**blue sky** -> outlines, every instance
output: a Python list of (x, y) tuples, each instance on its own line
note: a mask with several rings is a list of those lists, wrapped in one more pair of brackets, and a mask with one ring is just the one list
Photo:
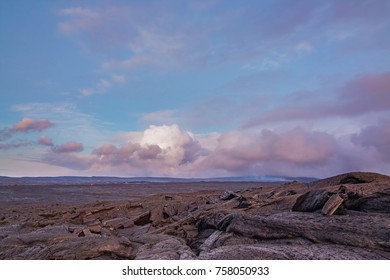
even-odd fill
[(15, 176), (92, 175), (196, 177), (248, 175), (328, 176), (349, 171), (371, 171), (390, 174), (390, 19), (390, 2), (385, 0), (269, 1), (6, 1), (0, 2), (0, 93), (0, 175)]

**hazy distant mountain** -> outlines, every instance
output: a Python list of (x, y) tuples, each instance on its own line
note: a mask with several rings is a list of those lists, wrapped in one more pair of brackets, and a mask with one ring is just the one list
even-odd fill
[(317, 178), (303, 177), (268, 176), (244, 176), (228, 177), (206, 178), (184, 178), (162, 177), (117, 177), (95, 176), (90, 177), (76, 176), (41, 177), (14, 177), (0, 176), (0, 182), (31, 182), (40, 183), (38, 182), (47, 183), (109, 183), (144, 182), (219, 182), (284, 182), (293, 181), (308, 182), (317, 180)]

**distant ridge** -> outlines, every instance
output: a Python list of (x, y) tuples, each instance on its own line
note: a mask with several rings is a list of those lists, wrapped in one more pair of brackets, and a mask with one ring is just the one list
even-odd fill
[(374, 182), (387, 181), (388, 181), (390, 176), (386, 175), (372, 172), (349, 172), (347, 173), (341, 174), (316, 181), (309, 182), (309, 186), (323, 187), (331, 185), (346, 184), (370, 183)]
[(296, 177), (274, 176), (244, 176), (226, 177), (204, 178), (186, 178), (164, 177), (121, 177), (99, 176), (93, 176), (89, 177), (85, 176), (68, 176), (46, 177), (14, 177), (0, 176), (0, 182), (24, 182), (47, 183), (110, 183), (143, 182), (288, 182), (290, 181), (311, 182), (319, 179), (316, 178), (306, 177)]

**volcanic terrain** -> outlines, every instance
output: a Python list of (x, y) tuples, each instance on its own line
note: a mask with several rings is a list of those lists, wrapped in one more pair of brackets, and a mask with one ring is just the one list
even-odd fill
[[(25, 183), (5, 184), (0, 185), (0, 259), (202, 259), (386, 259), (390, 259), (390, 177), (373, 173), (354, 172), (308, 183), (294, 181), (285, 183), (231, 182), (205, 182), (139, 183), (98, 186), (89, 185), (77, 186), (58, 185), (36, 186)], [(105, 192), (96, 192), (103, 188)]]

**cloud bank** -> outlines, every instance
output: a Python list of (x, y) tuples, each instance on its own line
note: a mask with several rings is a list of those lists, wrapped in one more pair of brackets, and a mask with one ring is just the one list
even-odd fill
[(389, 142), (388, 127), (390, 119), (379, 120), (377, 125), (367, 126), (359, 132), (337, 137), (328, 133), (300, 127), (280, 131), (265, 129), (258, 132), (232, 131), (215, 135), (202, 135), (196, 136), (190, 132), (181, 129), (176, 125), (151, 126), (142, 132), (132, 132), (127, 135), (139, 135), (121, 145), (106, 143), (96, 147), (91, 153), (82, 153), (83, 147), (80, 143), (70, 142), (48, 150), (42, 159), (44, 163), (68, 168), (74, 170), (104, 175), (111, 174), (123, 176), (163, 176), (198, 177), (265, 174), (270, 175), (301, 176), (314, 176), (323, 177), (338, 173), (360, 170), (366, 170), (386, 173), (390, 165)]
[[(390, 118), (379, 118), (375, 123), (363, 126), (359, 131), (347, 131), (339, 136), (326, 132), (303, 126), (283, 127), (276, 129), (246, 130), (233, 130), (225, 132), (197, 135), (176, 125), (152, 125), (142, 131), (129, 131), (110, 138), (113, 142), (106, 142), (85, 150), (84, 145), (77, 139), (58, 145), (49, 137), (42, 135), (35, 142), (15, 139), (6, 143), (0, 143), (0, 150), (22, 149), (36, 145), (42, 152), (35, 160), (48, 165), (62, 167), (78, 174), (130, 176), (165, 176), (188, 177), (203, 177), (245, 175), (260, 175), (309, 176), (325, 177), (338, 173), (360, 170), (387, 173), (390, 167), (390, 136), (389, 132)], [(12, 131), (40, 131), (53, 125), (50, 121), (36, 121), (24, 119), (13, 126)]]

